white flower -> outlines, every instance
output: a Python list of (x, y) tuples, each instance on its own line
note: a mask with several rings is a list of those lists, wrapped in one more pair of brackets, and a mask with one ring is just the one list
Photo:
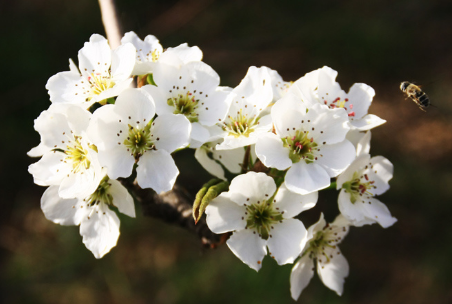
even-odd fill
[(288, 91), (310, 102), (318, 102), (327, 106), (331, 109), (342, 108), (347, 112), (352, 129), (363, 131), (369, 130), (386, 122), (386, 121), (373, 114), (367, 114), (368, 110), (375, 95), (374, 89), (367, 85), (362, 83), (355, 83), (350, 89), (348, 93), (344, 92), (336, 81), (337, 72), (327, 66), (307, 74), (295, 82)]
[(354, 226), (360, 226), (377, 222), (383, 227), (386, 228), (394, 224), (397, 220), (391, 216), (390, 212), (387, 207), (373, 196), (384, 194), (389, 188), (389, 181), (393, 175), (393, 165), (385, 158), (381, 156), (370, 158), (370, 154), (363, 154), (356, 159), (337, 179), (337, 190), (341, 189), (338, 200), (339, 208), (344, 217), (350, 221)]
[(100, 173), (100, 166), (97, 159), (97, 153), (90, 148), (90, 143), (86, 135), (86, 130), (90, 121), (91, 113), (75, 105), (59, 104), (52, 104), (48, 110), (42, 112), (40, 116), (35, 120), (35, 129), (41, 134), (41, 143), (38, 147), (31, 150), (33, 156), (44, 155), (39, 161), (29, 166), (29, 172), (33, 175), (35, 183), (39, 185), (46, 186), (52, 185), (59, 186), (59, 195), (64, 198), (83, 197), (91, 193), (96, 189), (98, 182), (97, 178)]
[(129, 86), (132, 81), (131, 74), (134, 67), (136, 50), (132, 44), (128, 43), (119, 47), (112, 51), (106, 39), (102, 36), (94, 33), (79, 52), (78, 56), (79, 64), (79, 70), (71, 60), (70, 63), (70, 71), (58, 73), (50, 78), (46, 85), (50, 98), (53, 103), (64, 103), (77, 104), (82, 106), (87, 109), (94, 103), (119, 95), (119, 93)]
[(208, 227), (215, 233), (222, 233), (234, 231), (227, 244), (233, 253), (251, 268), (257, 271), (261, 268), (262, 260), (267, 252), (266, 246), (271, 256), (280, 265), (293, 262), (300, 253), (306, 241), (306, 230), (301, 221), (292, 218), (301, 212), (313, 207), (317, 201), (318, 192), (303, 196), (290, 192), (283, 186), (277, 190), (274, 180), (263, 173), (248, 172), (233, 179), (228, 192), (223, 193), (212, 201), (206, 209)]
[(349, 266), (347, 261), (337, 246), (347, 234), (349, 229), (349, 224), (340, 214), (332, 224), (326, 224), (322, 213), (319, 221), (308, 229), (308, 240), (301, 256), (293, 268), (290, 276), (291, 294), (293, 299), (297, 300), (304, 289), (309, 283), (314, 274), (315, 264), (317, 265), (317, 273), (324, 284), (339, 295), (341, 295), (343, 291), (344, 278), (348, 276), (349, 270)]
[(99, 152), (99, 160), (102, 166), (107, 168), (108, 176), (113, 179), (130, 176), (135, 162), (137, 162), (137, 182), (143, 188), (153, 188), (157, 193), (170, 190), (173, 186), (179, 172), (170, 153), (177, 149), (187, 145), (190, 131), (190, 123), (183, 115), (162, 114), (153, 120), (155, 113), (155, 107), (151, 97), (141, 89), (127, 89), (119, 95), (114, 105), (105, 105), (94, 112), (88, 131), (89, 136), (97, 147)]
[(80, 225), (80, 233), (83, 237), (83, 242), (96, 258), (101, 258), (107, 253), (116, 245), (119, 235), (119, 219), (114, 211), (110, 210), (109, 206), (117, 207), (119, 211), (131, 217), (135, 217), (135, 210), (133, 200), (126, 188), (121, 185), (118, 181), (109, 179), (106, 176), (100, 183), (95, 191), (90, 195), (82, 199), (63, 199), (58, 196), (58, 187), (54, 186), (50, 186), (44, 193), (41, 200), (41, 207), (46, 218), (58, 224), (65, 225)]
[(163, 51), (163, 49), (157, 38), (153, 35), (149, 35), (145, 37), (144, 41), (139, 38), (132, 30), (131, 32), (127, 32), (121, 40), (122, 44), (132, 43), (136, 49), (136, 61), (135, 66), (133, 70), (132, 75), (144, 75), (149, 73), (152, 71), (153, 63), (157, 61), (161, 55)]
[(248, 69), (246, 76), (236, 88), (234, 88), (228, 99), (231, 101), (230, 107), (226, 119), (221, 124), (224, 134), (224, 141), (215, 148), (219, 150), (233, 149), (250, 145), (256, 143), (258, 138), (270, 130), (272, 124), (270, 115), (261, 117), (260, 114), (271, 102), (273, 97), (271, 80), (268, 67), (264, 67), (258, 68), (253, 66)]
[(285, 170), (289, 168), (285, 177), (285, 184), (289, 190), (301, 194), (305, 194), (325, 188), (330, 185), (330, 179), (345, 170), (355, 157), (355, 150), (353, 146), (345, 137), (349, 129), (347, 114), (341, 109), (329, 109), (316, 103), (308, 108), (301, 100), (294, 95), (288, 93), (273, 106), (271, 114), (276, 134), (268, 133), (261, 137), (256, 144), (256, 154), (265, 166)]
[(219, 87), (220, 79), (218, 75), (211, 67), (204, 63), (199, 61), (194, 61), (178, 66), (180, 67), (164, 64), (158, 64), (153, 71), (153, 77), (154, 81), (157, 86), (147, 85), (142, 88), (151, 94), (156, 104), (156, 111), (158, 115), (167, 114), (180, 114), (185, 115), (192, 125), (190, 147), (195, 148), (199, 147), (211, 137), (208, 128), (214, 125), (225, 118), (229, 105), (227, 98), (229, 92), (229, 88)]

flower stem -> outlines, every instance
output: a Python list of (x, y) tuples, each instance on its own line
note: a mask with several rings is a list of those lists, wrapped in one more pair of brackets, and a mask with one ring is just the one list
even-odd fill
[(120, 29), (120, 25), (117, 16), (116, 8), (114, 0), (99, 0), (99, 4), (101, 11), (102, 19), (103, 23), (110, 46), (113, 49), (117, 47), (121, 44), (120, 40), (121, 40), (122, 33)]

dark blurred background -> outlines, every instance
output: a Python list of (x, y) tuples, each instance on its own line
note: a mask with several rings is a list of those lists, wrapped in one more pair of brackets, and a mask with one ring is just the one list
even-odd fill
[[(339, 72), (338, 80), (346, 91), (354, 82), (364, 82), (376, 89), (376, 95), (370, 112), (389, 121), (372, 132), (372, 155), (383, 155), (395, 164), (395, 174), (390, 191), (381, 197), (398, 221), (392, 228), (384, 229), (376, 225), (352, 229), (341, 248), (350, 265), (350, 274), (346, 281), (343, 297), (339, 297), (323, 286), (316, 275), (298, 301), (308, 303), (452, 303), (452, 229), (449, 225), (452, 213), (452, 2), (435, 0), (301, 1), (187, 0), (173, 1), (116, 0), (124, 31), (134, 30), (142, 39), (149, 34), (157, 36), (164, 47), (176, 46), (185, 42), (198, 46), (204, 51), (204, 60), (222, 76), (222, 85), (236, 86), (246, 73), (248, 67), (264, 65), (279, 71), (285, 80), (295, 80), (312, 70), (328, 65)], [(33, 120), (50, 105), (45, 85), (49, 77), (68, 68), (68, 58), (76, 59), (78, 51), (93, 33), (104, 34), (97, 0), (5, 0), (0, 2), (0, 21), (1, 35), (0, 128), (2, 132), (0, 171), (1, 198), (0, 227), (0, 303), (291, 303), (289, 288), (290, 265), (281, 267), (267, 257), (260, 272), (256, 273), (234, 256), (225, 245), (211, 251), (203, 249), (197, 237), (182, 229), (141, 215), (139, 206), (136, 220), (121, 216), (121, 235), (117, 246), (101, 260), (96, 260), (82, 243), (77, 227), (63, 227), (46, 220), (40, 209), (40, 198), (45, 188), (34, 185), (26, 167), (37, 159), (27, 158), (26, 152), (39, 143), (39, 134), (33, 130)], [(200, 174), (191, 150), (176, 156), (181, 172), (180, 180), (193, 192), (210, 177)], [(336, 190), (322, 192), (318, 205), (300, 216), (307, 227), (315, 222), (322, 210), (330, 222), (338, 212)], [(424, 113), (412, 102), (405, 99), (399, 89), (400, 82), (405, 80), (422, 84), (435, 107)]]

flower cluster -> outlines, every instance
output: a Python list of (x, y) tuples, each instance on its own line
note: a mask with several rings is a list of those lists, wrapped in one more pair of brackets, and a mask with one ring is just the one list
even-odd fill
[[(99, 259), (117, 244), (120, 223), (116, 211), (135, 217), (134, 201), (120, 179), (132, 176), (141, 188), (150, 188), (159, 193), (171, 190), (180, 171), (171, 156), (174, 151), (190, 148), (195, 149), (195, 158), (210, 174), (229, 183), (229, 190), (204, 201), (207, 225), (215, 233), (230, 233), (227, 244), (233, 253), (252, 269), (259, 270), (267, 253), (280, 265), (296, 262), (290, 278), (292, 298), (297, 299), (313, 275), (314, 266), (325, 285), (340, 295), (349, 266), (337, 246), (351, 227), (377, 223), (386, 228), (395, 222), (387, 207), (375, 197), (388, 190), (393, 168), (391, 163), (382, 156), (370, 157), (370, 129), (385, 123), (379, 117), (366, 113), (376, 92), (365, 84), (354, 84), (346, 94), (336, 81), (337, 72), (326, 66), (309, 73), (294, 82), (285, 82), (277, 72), (266, 67), (250, 67), (242, 81), (234, 88), (220, 86), (220, 76), (202, 60), (203, 54), (199, 48), (184, 44), (164, 50), (155, 36), (147, 36), (143, 41), (133, 32), (124, 34), (121, 47), (111, 50), (105, 37), (94, 34), (78, 53), (78, 67), (70, 59), (70, 71), (58, 73), (49, 79), (47, 86), (52, 104), (35, 121), (35, 128), (41, 136), (41, 144), (29, 151), (31, 157), (43, 157), (28, 168), (36, 184), (49, 187), (41, 198), (41, 208), (49, 220), (64, 225), (80, 225), (80, 233), (87, 248)], [(332, 224), (327, 224), (322, 215), (319, 221), (307, 229), (297, 217), (300, 213), (316, 206), (319, 190), (339, 189), (338, 204), (340, 214)]]

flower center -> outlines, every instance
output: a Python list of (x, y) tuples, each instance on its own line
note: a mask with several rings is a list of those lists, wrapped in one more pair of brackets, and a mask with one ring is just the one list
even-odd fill
[[(353, 104), (348, 104), (348, 109), (346, 106), (347, 104), (346, 104), (349, 100), (350, 99), (346, 98), (343, 100), (341, 100), (338, 96), (337, 98), (333, 100), (330, 104), (325, 100), (324, 99), (324, 104), (328, 106), (330, 109), (339, 108), (344, 108), (347, 112), (349, 108), (351, 111), (353, 108)], [(348, 111), (348, 116), (352, 118), (355, 116), (355, 112), (353, 111), (349, 112)]]
[(312, 258), (320, 257), (324, 256), (325, 257), (327, 261), (325, 262), (329, 262), (330, 257), (328, 255), (325, 250), (327, 248), (336, 248), (336, 246), (331, 244), (331, 240), (329, 240), (328, 234), (326, 231), (322, 230), (323, 231), (318, 231), (313, 239), (309, 242), (309, 246), (306, 252)]
[(236, 137), (244, 136), (247, 137), (253, 132), (255, 127), (259, 124), (259, 117), (254, 116), (249, 118), (247, 114), (244, 115), (241, 109), (236, 118), (229, 117), (229, 123), (224, 122), (223, 130), (229, 132), (229, 135)]
[(309, 132), (305, 132), (297, 129), (295, 136), (291, 138), (286, 137), (282, 139), (284, 147), (288, 148), (290, 149), (289, 156), (293, 163), (296, 163), (303, 159), (307, 164), (314, 162), (317, 158), (313, 152), (318, 150), (317, 147), (317, 143), (315, 143), (313, 137), (309, 138)]
[(265, 240), (272, 236), (269, 233), (272, 228), (272, 225), (279, 222), (283, 220), (282, 212), (280, 212), (274, 208), (273, 204), (266, 201), (260, 202), (259, 201), (255, 204), (253, 204), (246, 207), (246, 213), (248, 216), (246, 220), (247, 223), (246, 228), (249, 229), (255, 229), (259, 236)]
[(198, 105), (199, 99), (195, 99), (195, 97), (192, 93), (188, 92), (184, 95), (180, 94), (176, 97), (172, 97), (167, 99), (167, 104), (175, 108), (173, 114), (182, 114), (186, 116), (188, 120), (192, 123), (194, 122), (198, 122), (198, 115), (196, 112)]
[(74, 136), (75, 139), (72, 146), (67, 145), (67, 150), (64, 151), (67, 156), (66, 159), (73, 163), (73, 167), (72, 172), (75, 173), (86, 170), (90, 167), (90, 162), (88, 158), (88, 151), (83, 148), (80, 142), (80, 137), (76, 136)]
[(355, 172), (352, 180), (347, 182), (342, 185), (342, 188), (348, 193), (350, 193), (351, 197), (351, 202), (354, 204), (358, 199), (360, 197), (364, 195), (373, 197), (374, 195), (370, 191), (371, 189), (376, 188), (373, 184), (375, 183), (375, 181), (369, 180), (369, 178), (367, 174), (363, 174), (362, 176), (358, 176), (358, 172)]
[(111, 78), (111, 76), (103, 76), (99, 73), (94, 74), (93, 72), (88, 78), (88, 80), (91, 86), (91, 95), (98, 95), (102, 93), (104, 91), (113, 87), (114, 87), (115, 83)]
[(96, 205), (94, 204), (104, 203), (108, 205), (112, 205), (113, 199), (112, 195), (109, 193), (109, 189), (112, 185), (108, 182), (110, 177), (106, 176), (105, 176), (100, 183), (98, 187), (94, 193), (90, 195), (91, 196), (87, 199), (84, 200), (88, 202), (90, 206)]
[(136, 127), (134, 127), (129, 124), (129, 131), (127, 139), (124, 142), (125, 147), (126, 145), (128, 151), (137, 159), (145, 152), (156, 148), (151, 139), (152, 136), (150, 130), (151, 125), (152, 121), (145, 126), (145, 127), (141, 129)]

